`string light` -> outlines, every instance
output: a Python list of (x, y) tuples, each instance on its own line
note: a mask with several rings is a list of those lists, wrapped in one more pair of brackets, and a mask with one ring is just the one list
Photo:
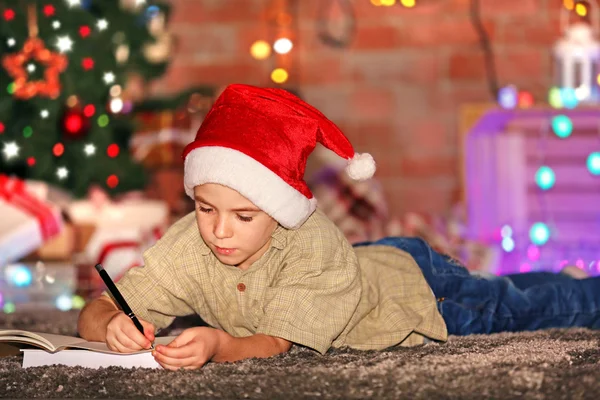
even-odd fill
[(252, 57), (258, 60), (263, 60), (269, 57), (271, 53), (271, 47), (266, 41), (262, 40), (257, 40), (251, 45), (250, 52)]
[(73, 306), (71, 297), (66, 295), (60, 295), (56, 300), (55, 304), (58, 309), (62, 311), (69, 311), (72, 307)]
[(277, 68), (272, 71), (271, 76), (272, 81), (279, 84), (283, 83), (287, 81), (289, 76), (288, 72), (283, 68)]
[(103, 79), (106, 84), (112, 84), (115, 80), (115, 74), (112, 72), (107, 72), (103, 74)]
[(549, 91), (548, 98), (548, 102), (552, 108), (562, 108), (562, 100), (561, 96), (560, 89), (556, 87), (552, 87)]
[(67, 52), (72, 50), (73, 42), (68, 36), (61, 36), (57, 38), (57, 43), (56, 45), (60, 52), (63, 53)]
[(560, 138), (566, 138), (571, 135), (573, 129), (573, 125), (571, 120), (568, 116), (564, 115), (558, 115), (552, 118), (552, 128), (554, 133)]
[(54, 145), (53, 148), (52, 153), (53, 151), (54, 156), (59, 157), (61, 157), (64, 153), (64, 146), (63, 144), (59, 142)]
[(94, 155), (96, 151), (96, 147), (92, 144), (86, 144), (84, 147), (84, 152), (88, 157)]
[(52, 28), (56, 30), (60, 29), (61, 25), (60, 21), (56, 20), (52, 22)]
[(97, 27), (99, 31), (102, 31), (108, 28), (108, 21), (105, 19), (101, 19), (97, 21), (96, 27)]
[(396, 2), (396, 0), (380, 0), (381, 5), (384, 6), (393, 6)]
[(54, 15), (55, 11), (55, 7), (53, 5), (49, 4), (43, 7), (43, 12), (46, 17), (50, 17)]
[(575, 1), (573, 0), (563, 0), (563, 4), (565, 8), (569, 10), (573, 10), (575, 6)]
[(600, 152), (593, 152), (588, 156), (587, 161), (587, 167), (590, 173), (594, 175), (600, 175)]
[(122, 99), (120, 98), (112, 98), (110, 102), (110, 111), (113, 113), (118, 113), (122, 111), (123, 110), (123, 106), (124, 104)]
[(289, 53), (292, 49), (293, 48), (293, 44), (290, 39), (286, 38), (281, 38), (277, 40), (276, 40), (273, 46), (273, 49), (279, 54), (285, 54)]
[(63, 180), (67, 178), (69, 173), (68, 169), (65, 167), (59, 167), (56, 172), (57, 176), (60, 180)]
[(27, 158), (27, 163), (29, 167), (33, 167), (36, 163), (36, 161), (35, 157), (31, 156)]
[(3, 134), (5, 130), (5, 126), (1, 121), (0, 123), (0, 134)]
[(10, 160), (10, 159), (18, 157), (18, 154), (20, 149), (16, 142), (7, 142), (9, 143), (4, 143), (3, 152), (5, 156), (6, 160)]
[(89, 36), (91, 32), (91, 28), (89, 26), (85, 25), (84, 25), (79, 28), (79, 33), (82, 38), (85, 38)]
[(113, 143), (114, 144), (110, 144), (107, 148), (107, 155), (111, 158), (115, 158), (119, 155), (120, 149), (118, 145)]
[(543, 190), (547, 190), (551, 189), (554, 185), (556, 180), (554, 171), (550, 167), (546, 166), (541, 166), (536, 173), (535, 178), (537, 185)]
[(528, 108), (532, 106), (534, 102), (533, 95), (530, 93), (525, 91), (521, 91), (518, 95), (518, 104), (520, 108)]
[(120, 85), (115, 85), (110, 88), (109, 92), (111, 96), (116, 97), (120, 96), (122, 92), (122, 89)]
[(94, 65), (94, 60), (90, 57), (84, 57), (82, 61), (82, 66), (85, 70), (89, 70), (93, 69)]
[(565, 87), (560, 89), (560, 95), (562, 104), (565, 108), (572, 109), (577, 107), (579, 101), (575, 89), (569, 87)]
[(86, 117), (90, 118), (94, 115), (96, 110), (94, 105), (93, 104), (89, 104), (85, 106), (83, 110), (83, 113)]
[(516, 87), (512, 85), (510, 85), (500, 89), (498, 93), (498, 102), (500, 106), (506, 109), (512, 109), (516, 107), (518, 103), (518, 91)]
[(416, 1), (414, 0), (400, 0), (402, 5), (407, 8), (411, 8), (415, 6), (416, 5)]
[(12, 47), (16, 44), (16, 40), (13, 38), (8, 38), (7, 41), (7, 45), (8, 47)]
[(41, 118), (45, 119), (49, 117), (49, 111), (46, 109), (42, 109), (44, 110), (41, 110), (40, 114)]
[(6, 21), (12, 21), (15, 17), (15, 11), (11, 9), (5, 9), (3, 13), (3, 16)]
[(107, 186), (111, 188), (115, 188), (118, 185), (119, 181), (118, 177), (115, 175), (113, 174), (109, 176), (106, 181)]
[(545, 223), (539, 222), (535, 222), (532, 226), (529, 233), (531, 242), (539, 246), (546, 244), (550, 237), (550, 231), (548, 227)]
[(581, 17), (585, 17), (587, 14), (587, 8), (584, 4), (580, 3), (577, 3), (575, 6), (575, 13)]
[(23, 137), (28, 138), (32, 136), (33, 133), (33, 129), (29, 126), (25, 126), (23, 130)]
[(101, 127), (105, 127), (107, 126), (109, 122), (109, 117), (105, 114), (103, 114), (98, 117), (98, 125)]

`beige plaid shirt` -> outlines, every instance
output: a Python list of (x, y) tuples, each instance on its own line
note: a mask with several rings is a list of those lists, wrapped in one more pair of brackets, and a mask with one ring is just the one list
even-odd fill
[(211, 326), (223, 330), (236, 337), (263, 334), (280, 337), (324, 353), (331, 347), (347, 346), (359, 349), (381, 349), (399, 344), (408, 346), (423, 343), (423, 337), (445, 341), (447, 337), (446, 326), (437, 309), (436, 301), (419, 268), (410, 255), (392, 247), (380, 246), (353, 248), (330, 220), (318, 210), (298, 230), (289, 230), (279, 227), (273, 233), (270, 249), (246, 271), (220, 263), (203, 241), (197, 228), (194, 212), (174, 224), (160, 241), (144, 253), (145, 265), (129, 270), (117, 285), (135, 313), (159, 328), (168, 326), (175, 317), (196, 313)]

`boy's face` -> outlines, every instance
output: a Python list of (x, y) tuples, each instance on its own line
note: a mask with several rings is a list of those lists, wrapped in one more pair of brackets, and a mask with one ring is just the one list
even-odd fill
[(196, 216), (198, 227), (203, 240), (222, 263), (238, 267), (244, 270), (248, 268), (264, 254), (269, 247), (272, 234), (277, 226), (277, 222), (236, 191), (227, 187), (217, 184), (205, 184), (194, 187)]

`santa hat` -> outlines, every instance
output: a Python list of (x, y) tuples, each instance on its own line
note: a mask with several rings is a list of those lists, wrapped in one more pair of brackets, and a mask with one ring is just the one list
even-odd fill
[(182, 155), (185, 161), (184, 184), (186, 192), (193, 200), (195, 186), (207, 183), (216, 183), (234, 189), (289, 230), (299, 228), (315, 210), (316, 202), (304, 179), (307, 158), (318, 142), (348, 161), (346, 171), (351, 178), (361, 180), (370, 178), (375, 171), (375, 163), (370, 154), (357, 154), (348, 140), (336, 125), (315, 108), (283, 89), (261, 88), (245, 85), (235, 84), (227, 87), (215, 102), (198, 131), (195, 140), (186, 146)]

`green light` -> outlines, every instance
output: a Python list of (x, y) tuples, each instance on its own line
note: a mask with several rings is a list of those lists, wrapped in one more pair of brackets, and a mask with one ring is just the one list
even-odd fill
[(540, 246), (545, 244), (549, 239), (550, 235), (550, 231), (547, 225), (538, 221), (537, 223), (533, 224), (530, 230), (529, 235), (532, 242), (533, 243)]
[(596, 175), (600, 175), (600, 152), (593, 152), (588, 156), (587, 161), (587, 167), (591, 174)]
[(14, 92), (15, 91), (14, 86), (15, 86), (14, 83), (10, 83), (7, 87), (7, 92), (12, 95)]
[(23, 135), (26, 139), (27, 138), (31, 137), (33, 133), (33, 129), (29, 126), (26, 126), (23, 130)]
[(546, 166), (541, 166), (536, 173), (535, 178), (537, 185), (543, 190), (547, 190), (553, 187), (555, 182), (555, 173), (550, 167)]
[(570, 118), (564, 115), (559, 115), (552, 118), (552, 127), (555, 134), (560, 138), (566, 138), (571, 135), (573, 129), (573, 125)]
[(109, 122), (109, 117), (105, 114), (103, 114), (98, 117), (98, 125), (101, 127), (105, 127), (107, 126)]
[(556, 87), (552, 87), (549, 92), (549, 95), (548, 100), (550, 105), (554, 108), (562, 108), (563, 104), (562, 103), (562, 99), (560, 89)]
[(3, 309), (4, 313), (9, 314), (15, 312), (16, 308), (14, 303), (10, 302), (6, 302), (8, 303), (5, 303)]
[(86, 302), (85, 301), (81, 296), (77, 295), (74, 295), (72, 299), (72, 307), (75, 309), (81, 309), (85, 306)]

